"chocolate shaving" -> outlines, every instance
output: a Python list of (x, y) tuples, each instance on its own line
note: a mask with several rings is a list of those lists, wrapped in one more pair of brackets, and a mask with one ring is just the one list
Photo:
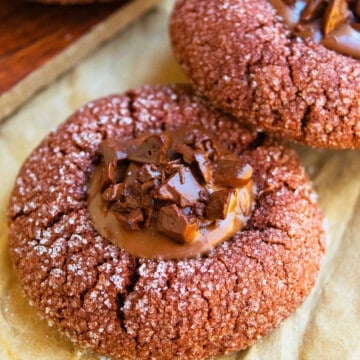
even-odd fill
[(201, 174), (203, 179), (206, 183), (210, 181), (212, 176), (212, 170), (207, 156), (200, 152), (196, 152), (194, 155), (194, 158), (199, 170)]
[(223, 186), (232, 187), (234, 188), (244, 186), (251, 179), (253, 170), (251, 166), (240, 161), (235, 159), (219, 159), (216, 164), (217, 164), (217, 170), (214, 174), (214, 179), (216, 184)]
[[(231, 196), (235, 193), (234, 188), (239, 188), (244, 186), (250, 181), (252, 173), (252, 167), (229, 155), (225, 154), (220, 156), (219, 147), (206, 132), (197, 128), (192, 128), (171, 133), (152, 134), (144, 135), (137, 139), (123, 142), (110, 139), (101, 144), (100, 148), (103, 153), (103, 167), (101, 183), (102, 199), (105, 203), (106, 211), (111, 211), (119, 222), (126, 228), (132, 231), (137, 231), (151, 226), (153, 220), (158, 231), (181, 243), (188, 243), (194, 240), (201, 227), (206, 227), (215, 221), (225, 219), (229, 211)], [(244, 206), (244, 211), (249, 212), (249, 206)]]
[(158, 169), (154, 164), (144, 164), (137, 173), (137, 180), (138, 180), (143, 183), (143, 182), (147, 182), (147, 181), (156, 179), (161, 177), (161, 173)]
[(199, 194), (202, 189), (192, 173), (189, 168), (185, 167), (182, 165), (177, 173), (174, 174), (170, 177), (157, 189), (153, 193), (154, 198), (162, 200), (172, 201), (183, 207), (187, 206), (192, 205), (199, 199)]
[(307, 22), (315, 19), (324, 4), (324, 0), (307, 0), (307, 4), (305, 8), (301, 14), (301, 19), (302, 21)]
[(144, 218), (143, 217), (142, 211), (140, 209), (137, 209), (133, 210), (128, 213), (123, 213), (115, 212), (114, 214), (118, 221), (121, 223), (130, 230), (134, 231), (138, 231), (140, 228), (138, 223), (142, 222)]
[(188, 243), (194, 240), (198, 227), (196, 219), (185, 215), (177, 205), (171, 203), (171, 205), (163, 207), (160, 209), (157, 220), (156, 227), (158, 231), (170, 237), (176, 241), (180, 243)]
[(228, 189), (223, 189), (213, 193), (210, 197), (205, 209), (205, 214), (207, 218), (212, 220), (221, 219), (225, 219), (228, 213), (230, 204), (230, 200), (234, 190)]
[(188, 145), (184, 144), (176, 144), (174, 147), (174, 151), (177, 153), (181, 154), (182, 157), (185, 163), (190, 164), (194, 161), (194, 152), (193, 148)]
[(128, 155), (128, 159), (134, 161), (142, 163), (151, 163), (157, 165), (163, 164), (166, 160), (166, 156), (169, 146), (169, 138), (164, 134), (160, 135), (151, 135), (146, 137), (143, 141), (139, 143), (133, 152)]
[(119, 140), (112, 139), (108, 139), (110, 140), (105, 141), (100, 144), (100, 151), (103, 157), (105, 164), (108, 164), (114, 161), (123, 160), (127, 158), (127, 154), (125, 148), (123, 148), (123, 143), (118, 141)]
[(103, 200), (108, 201), (108, 202), (115, 201), (120, 199), (123, 193), (124, 185), (123, 183), (119, 183), (112, 185), (108, 186), (104, 192), (103, 191), (102, 196)]
[(350, 15), (349, 9), (348, 8), (348, 4), (346, 0), (331, 0), (329, 5), (327, 7), (324, 16), (323, 32), (325, 36), (331, 32), (337, 27), (341, 24), (346, 22)]
[(303, 6), (304, 0), (287, 1), (289, 0), (282, 0), (282, 2), (288, 6), (285, 12), (278, 0), (269, 0), (284, 18), (285, 22), (288, 22), (294, 33), (305, 38), (309, 38), (316, 42), (319, 42), (330, 49), (334, 50), (338, 52), (358, 58), (360, 58), (360, 0), (307, 0), (305, 8)]
[(111, 161), (113, 162), (110, 162), (107, 168), (107, 175), (106, 182), (115, 183), (116, 183), (119, 181), (118, 170), (117, 162), (115, 161)]

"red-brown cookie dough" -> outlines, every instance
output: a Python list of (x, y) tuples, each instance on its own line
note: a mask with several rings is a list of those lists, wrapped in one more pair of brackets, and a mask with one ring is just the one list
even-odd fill
[[(261, 133), (248, 130), (231, 117), (220, 113), (186, 86), (146, 86), (137, 90), (104, 98), (88, 103), (44, 139), (24, 163), (18, 175), (9, 206), (10, 252), (24, 290), (31, 302), (50, 323), (56, 326), (76, 343), (115, 358), (138, 359), (201, 359), (245, 348), (274, 329), (302, 303), (314, 284), (324, 250), (322, 220), (313, 190), (293, 151)], [(145, 132), (176, 129), (185, 124), (197, 126), (202, 125), (228, 149), (253, 167), (253, 178), (257, 191), (253, 212), (245, 228), (204, 256), (185, 260), (158, 260), (133, 257), (98, 234), (91, 222), (87, 204), (87, 192), (88, 180), (99, 157), (99, 145), (102, 140), (115, 137), (122, 139), (131, 138)]]
[(209, 0), (178, 0), (171, 19), (170, 30), (174, 52), (181, 65), (199, 91), (206, 96), (217, 106), (254, 126), (298, 142), (317, 147), (334, 148), (360, 148), (360, 60), (337, 53), (311, 41), (293, 35), (267, 0), (227, 0), (223, 1)]

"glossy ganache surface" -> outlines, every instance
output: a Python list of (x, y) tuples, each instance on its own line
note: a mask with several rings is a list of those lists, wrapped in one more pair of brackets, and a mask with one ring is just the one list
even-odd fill
[(223, 150), (220, 144), (202, 128), (190, 127), (183, 127), (175, 130), (144, 134), (135, 139), (108, 139), (100, 144), (101, 160), (90, 179), (88, 194), (89, 209), (95, 226), (99, 232), (113, 243), (122, 247), (134, 256), (153, 258), (187, 258), (204, 254), (242, 229), (250, 215), (254, 200), (254, 193), (251, 166), (232, 154)]
[(360, 58), (360, 0), (355, 0), (269, 0), (279, 14), (295, 34), (305, 38), (309, 38), (318, 43), (322, 44), (326, 47), (337, 52), (357, 58)]

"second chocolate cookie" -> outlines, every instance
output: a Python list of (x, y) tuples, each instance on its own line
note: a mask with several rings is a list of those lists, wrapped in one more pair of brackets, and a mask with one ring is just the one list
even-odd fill
[[(321, 43), (316, 43), (311, 39), (300, 37), (293, 27), (280, 16), (290, 11), (292, 6), (305, 5), (305, 1), (298, 1), (234, 0), (219, 1), (213, 0), (178, 0), (172, 16), (170, 30), (175, 55), (197, 89), (211, 100), (217, 106), (256, 127), (314, 147), (335, 148), (360, 148), (360, 60), (340, 53), (325, 47), (331, 40), (333, 33), (324, 37)], [(348, 16), (342, 19), (341, 26), (351, 26), (355, 46), (360, 47), (358, 39), (360, 34), (356, 27), (358, 21), (356, 9), (351, 10), (352, 2), (344, 2), (349, 3)], [(326, 26), (329, 15), (326, 12), (324, 21)], [(316, 16), (321, 17), (321, 10)], [(343, 22), (352, 21), (349, 25)], [(274, 2), (281, 5), (275, 7)], [(300, 9), (297, 16), (301, 16)]]

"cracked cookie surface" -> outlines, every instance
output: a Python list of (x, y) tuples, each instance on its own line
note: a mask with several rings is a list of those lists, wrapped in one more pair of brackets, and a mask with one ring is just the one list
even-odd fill
[(227, 0), (223, 1), (207, 0), (194, 1), (188, 0), (178, 0), (171, 18), (170, 32), (175, 55), (197, 89), (217, 106), (256, 127), (314, 147), (335, 148), (360, 148), (360, 61), (337, 53), (311, 41), (294, 36), (276, 13), (275, 9), (265, 0), (248, 1), (244, 0)]
[[(139, 359), (199, 359), (245, 348), (272, 330), (302, 303), (314, 284), (324, 250), (322, 220), (311, 185), (292, 151), (263, 134), (248, 130), (232, 117), (219, 112), (185, 86), (146, 86), (137, 90), (93, 101), (81, 108), (64, 123), (46, 137), (28, 158), (19, 172), (9, 205), (10, 252), (24, 290), (31, 302), (47, 320), (80, 345), (114, 358)], [(235, 154), (240, 155), (252, 166), (258, 195), (252, 215), (245, 228), (206, 256), (185, 260), (158, 260), (133, 257), (98, 234), (91, 223), (86, 200), (87, 183), (99, 153), (99, 145), (106, 137), (131, 138), (147, 131), (174, 129), (184, 124), (202, 125), (218, 136), (218, 140)]]

